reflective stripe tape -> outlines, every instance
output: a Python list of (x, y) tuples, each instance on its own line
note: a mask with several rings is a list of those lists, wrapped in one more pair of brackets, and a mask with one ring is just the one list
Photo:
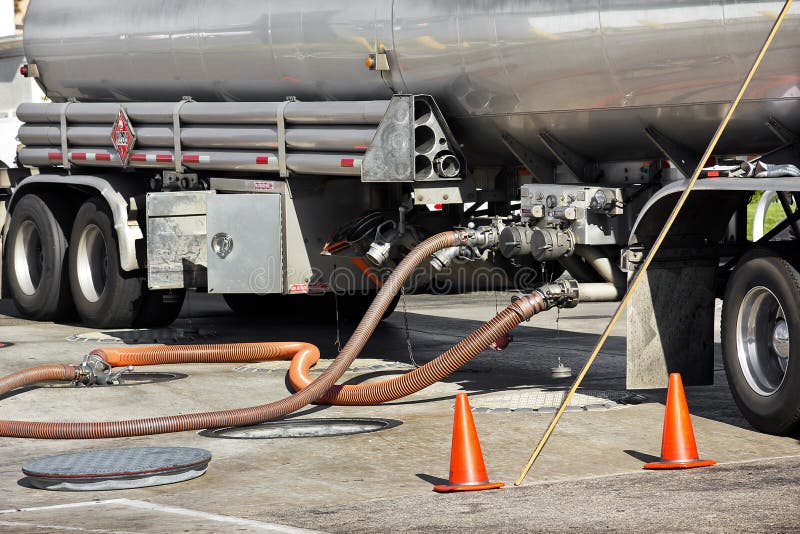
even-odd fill
[(356, 158), (347, 158), (340, 160), (340, 166), (343, 168), (361, 168), (362, 164), (362, 159)]
[(211, 159), (211, 156), (193, 155), (183, 155), (183, 163), (210, 163)]
[(72, 152), (70, 155), (70, 159), (76, 161), (111, 161), (111, 154), (107, 153), (81, 152)]
[(62, 156), (61, 152), (49, 152), (48, 155), (48, 159), (51, 160), (61, 160)]
[(258, 156), (256, 159), (256, 164), (263, 165), (268, 165), (269, 163), (269, 156)]
[(152, 162), (165, 163), (172, 163), (174, 157), (170, 154), (153, 154), (135, 153), (130, 156), (130, 161), (143, 162), (147, 162), (154, 163)]

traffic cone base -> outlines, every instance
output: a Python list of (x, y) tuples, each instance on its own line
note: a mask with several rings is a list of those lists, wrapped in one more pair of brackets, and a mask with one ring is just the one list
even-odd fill
[(669, 377), (669, 384), (664, 421), (661, 456), (660, 461), (648, 463), (643, 466), (644, 469), (683, 469), (712, 466), (717, 462), (713, 460), (701, 460), (698, 454), (693, 429), (680, 374), (672, 373)]
[(442, 493), (468, 491), (475, 491), (497, 489), (504, 487), (506, 483), (500, 482), (493, 483), (489, 483), (473, 485), (451, 485), (447, 484), (434, 486), (434, 491)]
[(490, 482), (486, 470), (479, 441), (467, 395), (462, 393), (457, 395), (455, 410), (451, 454), (450, 474), (448, 483), (434, 486), (434, 491), (442, 493), (496, 489), (503, 487), (505, 483), (499, 482)]
[(716, 460), (695, 460), (697, 461), (677, 462), (658, 462), (648, 463), (644, 465), (643, 469), (686, 469), (691, 468), (712, 466), (716, 464)]

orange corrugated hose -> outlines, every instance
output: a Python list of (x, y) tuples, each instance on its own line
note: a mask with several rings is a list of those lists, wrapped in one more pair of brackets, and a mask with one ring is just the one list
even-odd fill
[[(0, 421), (0, 436), (52, 439), (77, 439), (123, 437), (256, 424), (284, 416), (314, 402), (354, 405), (375, 404), (413, 393), (443, 378), (484, 350), (490, 343), (504, 335), (522, 321), (548, 308), (544, 298), (537, 291), (515, 302), (452, 348), (429, 363), (402, 376), (376, 383), (351, 386), (334, 386), (336, 382), (359, 354), (376, 327), (389, 304), (411, 272), (435, 251), (467, 242), (462, 231), (440, 233), (426, 240), (409, 253), (390, 276), (339, 355), (317, 380), (311, 380), (307, 372), (319, 359), (319, 350), (312, 344), (296, 342), (272, 343), (244, 343), (217, 345), (142, 347), (115, 349), (99, 349), (91, 352), (114, 366), (195, 363), (225, 363), (291, 359), (290, 381), (298, 391), (290, 396), (275, 402), (247, 408), (122, 421), (73, 423), (57, 422)], [(51, 365), (32, 368), (0, 378), (0, 395), (22, 386), (45, 380), (75, 381), (79, 373), (78, 366)]]

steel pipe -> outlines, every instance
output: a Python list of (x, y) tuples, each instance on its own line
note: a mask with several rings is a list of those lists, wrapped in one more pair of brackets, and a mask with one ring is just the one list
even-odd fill
[(626, 284), (626, 277), (624, 272), (605, 255), (601, 251), (594, 247), (583, 245), (578, 245), (575, 249), (575, 254), (585, 259), (586, 261), (603, 280), (618, 287), (624, 287)]
[[(182, 165), (191, 170), (244, 171), (279, 172), (278, 157), (276, 152), (256, 151), (237, 151), (183, 150)], [(357, 177), (361, 175), (361, 163), (363, 158), (360, 154), (348, 153), (296, 153), (287, 153), (287, 168), (296, 174)], [(73, 164), (81, 166), (110, 167), (121, 167), (119, 156), (114, 148), (96, 147), (77, 147), (70, 149), (68, 158)], [(175, 169), (175, 152), (169, 149), (150, 149), (148, 150), (135, 150), (130, 156), (128, 167), (133, 168), (160, 169)], [(39, 167), (60, 165), (62, 161), (62, 153), (59, 147), (24, 147), (18, 154), (20, 164)]]
[(625, 293), (625, 287), (620, 287), (610, 283), (579, 283), (578, 288), (579, 302), (612, 302), (619, 301)]
[[(328, 102), (291, 102), (284, 107), (284, 117), (287, 124), (322, 125), (376, 125), (381, 121), (389, 104), (389, 100), (371, 100), (367, 101)], [(220, 125), (267, 124), (277, 124), (278, 114), (282, 102), (187, 102), (180, 108), (179, 117), (182, 124)], [(66, 115), (67, 122), (71, 124), (79, 123), (90, 124), (106, 123), (111, 127), (121, 107), (119, 103), (23, 103), (17, 110), (17, 118), (24, 123), (39, 123), (60, 124), (62, 112)], [(125, 111), (134, 124), (173, 124), (176, 102), (136, 102), (124, 104)]]
[(600, 278), (596, 271), (579, 257), (572, 255), (559, 258), (558, 261), (567, 271), (571, 276), (580, 281), (586, 282), (599, 280)]
[[(181, 129), (181, 147), (186, 148), (225, 149), (278, 149), (278, 133), (276, 128), (251, 125), (232, 126), (228, 125), (213, 126), (192, 126)], [(365, 152), (373, 137), (376, 129), (369, 127), (339, 128), (335, 127), (294, 127), (286, 130), (286, 145), (289, 150), (318, 151)], [(111, 125), (79, 125), (68, 127), (67, 139), (70, 146), (95, 146), (112, 147)], [(21, 126), (18, 135), (19, 142), (27, 146), (61, 146), (61, 129), (59, 125), (39, 124), (34, 123)], [(136, 127), (136, 146), (143, 148), (161, 148), (174, 146), (174, 130), (172, 126), (162, 125), (141, 125)]]

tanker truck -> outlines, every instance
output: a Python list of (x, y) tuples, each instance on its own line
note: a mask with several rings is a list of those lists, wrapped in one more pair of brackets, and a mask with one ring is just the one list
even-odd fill
[[(258, 1), (31, 0), (24, 32), (25, 74), (38, 82), (51, 102), (20, 105), (18, 165), (28, 170), (15, 178), (3, 234), (4, 291), (27, 317), (47, 322), (75, 312), (88, 326), (109, 327), (165, 325), (175, 319), (187, 289), (223, 295), (236, 311), (275, 306), (315, 293), (340, 294), (339, 303), (357, 309), (381, 283), (381, 276), (428, 235), (462, 227), (469, 244), (439, 251), (416, 285), (429, 288), (438, 275), (487, 258), (512, 274), (525, 268), (539, 276), (509, 282), (522, 287), (558, 278), (569, 303), (618, 300), (654, 241), (755, 58), (783, 3), (774, 1), (624, 0), (564, 2), (537, 0)], [(735, 399), (747, 419), (761, 431), (785, 435), (800, 428), (800, 230), (792, 203), (800, 191), (797, 168), (800, 125), (800, 9), (791, 10), (701, 179), (632, 300), (627, 316), (627, 383), (630, 388), (664, 388), (669, 372), (681, 372), (687, 385), (713, 382), (716, 298), (723, 300), (721, 342), (727, 376)], [(746, 237), (747, 206), (755, 192), (775, 190), (786, 212), (784, 221), (754, 243)]]

